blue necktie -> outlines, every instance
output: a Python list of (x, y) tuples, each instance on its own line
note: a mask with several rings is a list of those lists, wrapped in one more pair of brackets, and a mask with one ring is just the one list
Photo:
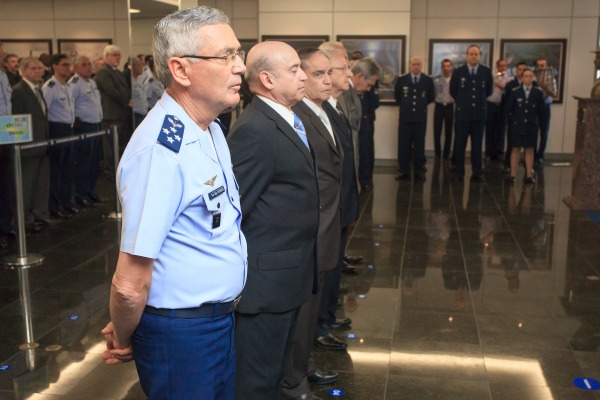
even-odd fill
[(308, 140), (306, 134), (305, 128), (300, 118), (294, 113), (293, 112), (294, 120), (294, 129), (307, 148), (309, 148)]

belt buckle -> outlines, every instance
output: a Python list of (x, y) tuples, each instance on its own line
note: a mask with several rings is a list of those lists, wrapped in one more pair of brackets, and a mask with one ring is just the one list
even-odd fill
[(229, 312), (233, 312), (239, 303), (242, 297), (240, 294), (239, 296), (234, 299), (231, 306), (229, 310)]

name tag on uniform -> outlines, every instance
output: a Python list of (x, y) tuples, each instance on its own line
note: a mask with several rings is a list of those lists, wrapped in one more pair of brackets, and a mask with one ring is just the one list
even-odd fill
[(221, 186), (216, 189), (210, 192), (209, 193), (209, 199), (211, 200), (215, 198), (225, 192), (224, 186)]
[(220, 227), (221, 219), (221, 213), (218, 211), (214, 211), (213, 214), (212, 225), (212, 229), (216, 229), (216, 228)]

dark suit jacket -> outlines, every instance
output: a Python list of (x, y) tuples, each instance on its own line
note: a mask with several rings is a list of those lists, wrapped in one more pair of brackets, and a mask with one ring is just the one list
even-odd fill
[(342, 180), (341, 195), (342, 209), (341, 226), (346, 227), (353, 223), (357, 220), (359, 213), (359, 199), (358, 184), (356, 178), (355, 162), (352, 156), (354, 149), (351, 131), (348, 123), (344, 116), (340, 115), (329, 102), (324, 102), (323, 107), (329, 118), (336, 137), (342, 148), (344, 156), (342, 163)]
[(493, 90), (493, 80), (490, 69), (480, 64), (477, 69), (476, 77), (470, 77), (470, 71), (467, 64), (456, 69), (453, 73), (450, 82), (450, 93), (455, 101), (455, 119), (458, 121), (477, 121), (486, 119), (487, 107), (487, 99), (491, 94)]
[[(48, 140), (48, 120), (34, 92), (24, 80), (22, 80), (14, 86), (11, 97), (12, 109), (12, 114), (31, 114), (33, 141)], [(42, 156), (47, 154), (47, 147), (40, 147), (31, 149), (23, 150), (22, 156), (27, 157), (33, 157)]]
[(420, 74), (418, 83), (413, 83), (412, 74), (408, 73), (397, 79), (395, 87), (395, 98), (400, 107), (400, 119), (401, 123), (427, 123), (427, 112), (428, 104), (434, 101), (435, 97), (434, 85), (432, 78), (424, 74)]
[(129, 107), (129, 102), (131, 98), (131, 92), (122, 73), (114, 69), (109, 64), (104, 64), (96, 74), (94, 78), (101, 95), (101, 99), (103, 115), (103, 119), (107, 120), (124, 121), (131, 117), (131, 110)]
[(309, 141), (317, 159), (318, 179), (320, 199), (319, 220), (319, 226), (317, 240), (318, 271), (328, 271), (335, 267), (339, 258), (337, 252), (331, 250), (339, 248), (341, 235), (341, 185), (342, 159), (343, 155), (339, 140), (334, 143), (331, 135), (319, 117), (302, 101), (292, 108), (303, 122)]
[[(350, 89), (337, 98), (338, 105), (348, 122), (351, 130), (354, 150), (354, 160), (356, 168), (356, 172), (358, 172), (359, 159), (358, 138), (362, 116), (362, 107), (361, 102), (352, 85), (350, 85)], [(347, 157), (349, 153), (345, 153)], [(356, 178), (358, 182), (358, 174)]]
[(291, 126), (257, 95), (232, 127), (227, 139), (230, 149), (234, 173), (239, 184), (242, 210), (242, 229), (248, 244), (248, 277), (237, 310), (242, 313), (253, 314), (266, 312), (275, 313), (293, 310), (307, 301), (318, 277), (316, 271), (316, 242), (319, 219), (319, 198), (317, 177), (314, 157)]
[(534, 136), (538, 134), (540, 122), (545, 120), (545, 115), (546, 111), (543, 92), (537, 87), (533, 86), (527, 99), (526, 98), (523, 86), (518, 86), (511, 91), (506, 104), (506, 111), (510, 118), (509, 119), (511, 127), (510, 132), (521, 135), (530, 135)]

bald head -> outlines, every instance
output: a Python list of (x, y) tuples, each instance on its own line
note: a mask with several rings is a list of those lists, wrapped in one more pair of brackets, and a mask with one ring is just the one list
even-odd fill
[(250, 90), (254, 93), (268, 98), (288, 108), (300, 101), (304, 96), (304, 83), (306, 76), (300, 66), (300, 60), (295, 50), (286, 43), (275, 41), (266, 41), (258, 44), (249, 51), (246, 62), (247, 66), (246, 77)]

